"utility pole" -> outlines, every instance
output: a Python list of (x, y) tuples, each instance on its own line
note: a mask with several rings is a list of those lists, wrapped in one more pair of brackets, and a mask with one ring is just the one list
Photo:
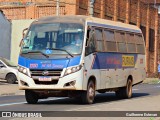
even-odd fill
[(59, 0), (56, 0), (56, 15), (59, 16)]
[(156, 0), (154, 0), (154, 6), (156, 9)]
[(90, 0), (89, 13), (90, 16), (93, 16), (94, 12), (94, 4), (95, 0)]

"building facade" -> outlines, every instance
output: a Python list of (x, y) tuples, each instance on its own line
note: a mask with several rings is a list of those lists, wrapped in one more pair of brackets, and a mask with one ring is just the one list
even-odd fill
[(1, 27), (0, 32), (1, 40), (0, 38), (1, 45), (0, 49), (1, 53), (0, 51), (0, 57), (3, 57), (9, 59), (10, 57), (11, 43), (11, 33), (10, 35), (11, 31), (11, 23), (7, 20), (1, 10), (0, 13), (0, 29)]
[[(146, 69), (149, 74), (152, 75), (152, 73), (157, 73), (157, 61), (160, 57), (159, 56), (159, 49), (160, 51), (159, 44), (159, 26), (158, 9), (153, 6), (153, 4), (149, 4), (148, 0), (99, 0), (95, 0), (94, 7), (94, 12), (93, 16), (98, 17), (103, 19), (107, 19), (115, 21), (120, 21), (129, 24), (135, 25), (141, 28), (142, 31), (145, 39), (146, 47)], [(36, 19), (40, 17), (54, 15), (56, 14), (56, 0), (18, 0), (16, 1), (24, 4), (15, 4), (1, 5), (0, 9), (1, 9), (7, 18), (7, 19), (11, 20), (28, 19)], [(65, 15), (69, 14), (76, 15), (74, 14), (83, 15), (89, 15), (90, 4), (89, 0), (59, 0), (60, 2), (60, 6), (59, 11), (60, 15)], [(15, 2), (15, 0), (7, 0), (10, 2)], [(2, 0), (6, 2), (8, 1)], [(152, 0), (153, 3), (154, 0)]]

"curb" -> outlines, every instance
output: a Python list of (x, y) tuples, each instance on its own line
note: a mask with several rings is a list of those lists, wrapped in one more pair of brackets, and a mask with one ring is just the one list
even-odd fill
[(148, 84), (159, 84), (160, 83), (160, 79), (156, 78), (146, 78), (143, 82), (143, 83)]
[(9, 93), (1, 93), (0, 96), (10, 96), (21, 95), (25, 95), (24, 91), (18, 91), (20, 92), (17, 92), (13, 93), (15, 92)]
[(0, 96), (14, 96), (16, 94), (14, 93), (4, 93), (0, 94)]

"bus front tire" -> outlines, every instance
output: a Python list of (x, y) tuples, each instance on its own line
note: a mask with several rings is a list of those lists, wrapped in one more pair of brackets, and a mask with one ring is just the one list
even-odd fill
[(81, 95), (82, 103), (87, 104), (92, 104), (94, 102), (95, 94), (95, 83), (91, 80), (90, 80), (87, 87), (87, 91), (83, 91)]
[(126, 87), (120, 88), (119, 90), (115, 91), (116, 96), (119, 98), (127, 99), (126, 98), (128, 99), (132, 97), (132, 80), (130, 79), (128, 79)]
[(38, 95), (34, 92), (30, 90), (25, 90), (25, 97), (28, 104), (36, 104), (38, 101)]

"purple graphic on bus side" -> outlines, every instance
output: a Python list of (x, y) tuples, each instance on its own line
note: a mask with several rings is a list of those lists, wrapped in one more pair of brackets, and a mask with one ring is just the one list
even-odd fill
[[(96, 57), (94, 62), (93, 65), (92, 69), (109, 69), (124, 68), (133, 68), (135, 65), (137, 59), (137, 55), (135, 54), (127, 54), (111, 53), (97, 53), (95, 57)], [(126, 58), (128, 59), (125, 59)]]

